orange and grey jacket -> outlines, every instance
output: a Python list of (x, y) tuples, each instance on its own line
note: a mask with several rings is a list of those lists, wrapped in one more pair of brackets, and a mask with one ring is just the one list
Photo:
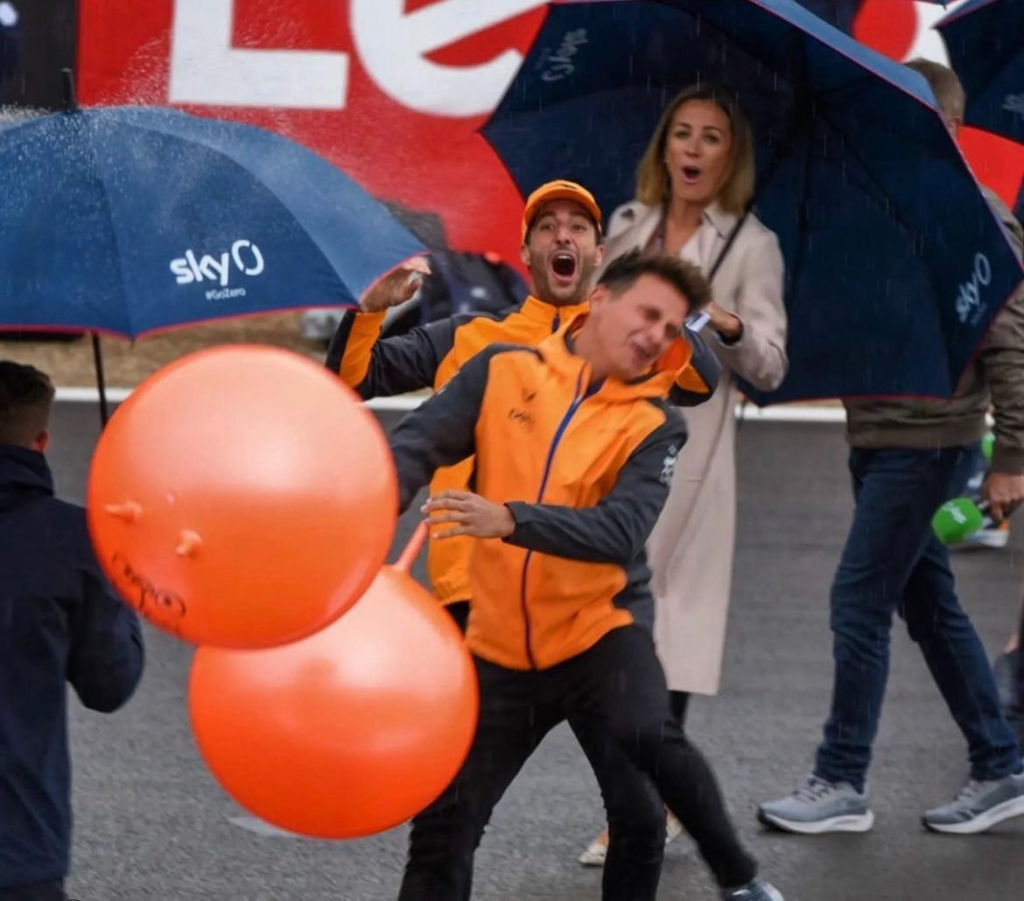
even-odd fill
[(588, 649), (610, 630), (636, 622), (651, 628), (654, 613), (644, 546), (667, 498), (676, 457), (686, 440), (684, 417), (665, 400), (689, 349), (679, 340), (654, 372), (628, 383), (611, 378), (592, 384), (589, 365), (572, 352), (572, 335), (583, 316), (534, 348), (493, 345), (478, 354), (438, 393), (408, 416), (392, 431), (390, 442), (399, 477), (401, 507), (405, 509), (438, 469), (475, 454), (474, 490), (484, 498), (508, 506), (516, 523), (513, 533), (505, 539), (472, 539), (469, 570), (472, 605), (467, 639), (472, 652), (503, 667), (521, 670), (549, 668)]
[[(364, 399), (394, 395), (427, 388), (440, 389), (478, 352), (496, 343), (535, 346), (586, 309), (586, 305), (557, 307), (530, 296), (519, 308), (500, 318), (485, 314), (464, 314), (419, 327), (404, 335), (378, 340), (385, 313), (346, 312), (328, 348), (327, 365)], [(692, 354), (682, 363), (675, 382), (666, 389), (673, 403), (686, 407), (707, 401), (716, 388), (721, 368), (717, 358), (699, 334), (687, 331)], [(435, 596), (445, 604), (469, 599), (468, 564), (471, 542), (467, 539), (453, 539), (429, 544), (428, 571)], [(466, 489), (474, 469), (471, 458), (438, 471), (431, 485), (432, 494), (447, 489)]]

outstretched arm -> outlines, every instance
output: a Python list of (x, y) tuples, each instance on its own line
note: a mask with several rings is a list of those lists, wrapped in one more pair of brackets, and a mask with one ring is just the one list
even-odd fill
[(490, 360), (503, 349), (494, 345), (473, 357), (444, 387), (402, 420), (388, 437), (397, 471), (400, 490), (400, 510), (404, 512), (418, 492), (427, 485), (438, 468), (456, 463), (472, 455), (475, 450), (475, 429), (488, 379)]

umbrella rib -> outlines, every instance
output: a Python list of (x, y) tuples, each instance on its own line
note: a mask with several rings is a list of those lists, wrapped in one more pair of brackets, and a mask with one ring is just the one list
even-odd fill
[(1006, 70), (1014, 61), (1011, 57), (1001, 61), (986, 77), (982, 79), (973, 92), (976, 95), (984, 91), (989, 90), (992, 85)]
[[(897, 205), (888, 203), (885, 210), (905, 235), (909, 245), (910, 255), (916, 262), (918, 268), (926, 279), (932, 286), (932, 291), (936, 297), (941, 296), (941, 290), (928, 266), (923, 265), (923, 257), (915, 239), (915, 230), (911, 228)], [(873, 174), (870, 168), (866, 166), (864, 159), (853, 147), (849, 147), (851, 153), (857, 161), (862, 171), (882, 196), (889, 198), (888, 194)], [(838, 127), (832, 119), (826, 115), (822, 117), (826, 124), (841, 138), (846, 139), (846, 133)], [(946, 330), (942, 317), (940, 316), (940, 325)], [(947, 378), (949, 373), (947, 369)]]
[[(126, 280), (123, 264), (123, 256), (120, 236), (115, 221), (108, 193), (105, 175), (101, 171), (90, 131), (85, 142), (89, 152), (101, 191), (102, 199), (114, 246), (121, 298), (121, 305), (125, 318), (126, 329), (124, 334), (129, 338), (134, 334), (132, 326), (130, 305), (127, 301), (128, 295)], [(79, 115), (77, 112), (69, 115)]]
[[(849, 141), (846, 132), (836, 124), (832, 118), (824, 112), (821, 116), (822, 121), (842, 140), (847, 150), (859, 165), (860, 169), (882, 197), (889, 198), (889, 194), (883, 185), (874, 174), (853, 142)], [(903, 216), (901, 210), (895, 204), (885, 203), (886, 212), (890, 213), (908, 238), (912, 236), (914, 231)]]

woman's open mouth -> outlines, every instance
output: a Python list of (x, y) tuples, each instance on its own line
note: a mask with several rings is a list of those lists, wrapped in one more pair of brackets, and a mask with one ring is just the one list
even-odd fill
[(701, 169), (693, 166), (687, 166), (682, 169), (683, 182), (688, 185), (696, 184), (699, 180), (701, 175)]

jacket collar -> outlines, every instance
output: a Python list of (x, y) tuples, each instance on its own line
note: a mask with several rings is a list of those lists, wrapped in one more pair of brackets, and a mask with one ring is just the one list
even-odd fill
[(559, 327), (572, 320), (578, 315), (587, 310), (588, 306), (586, 301), (580, 304), (559, 306), (546, 302), (531, 294), (526, 299), (518, 310), (521, 315), (531, 320)]
[[(649, 371), (628, 382), (612, 377), (607, 378), (598, 390), (599, 395), (606, 400), (618, 402), (632, 401), (640, 397), (663, 397), (667, 395), (681, 370), (688, 365), (692, 354), (692, 347), (683, 339), (679, 337)], [(537, 346), (547, 364), (566, 378), (578, 379), (583, 373), (582, 386), (590, 386), (590, 366), (574, 352), (574, 337), (589, 314), (581, 312)]]
[(54, 491), (51, 471), (42, 453), (18, 446), (8, 445), (0, 445), (0, 510), (9, 509), (18, 505), (33, 496), (53, 495)]
[[(634, 207), (627, 209), (628, 217), (635, 223), (636, 233), (636, 243), (640, 246), (646, 246), (662, 224), (666, 211), (664, 204), (649, 206), (636, 202)], [(722, 208), (718, 201), (714, 201), (702, 212), (702, 221), (711, 225), (723, 240), (727, 238), (738, 221), (738, 217)]]
[(738, 221), (738, 217), (724, 210), (717, 201), (713, 201), (703, 212), (703, 221), (713, 226), (718, 234), (723, 240), (727, 238), (734, 228)]

